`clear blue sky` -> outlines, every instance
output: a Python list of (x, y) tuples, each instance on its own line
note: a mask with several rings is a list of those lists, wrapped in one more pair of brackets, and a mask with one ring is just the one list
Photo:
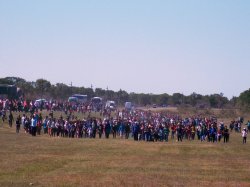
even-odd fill
[(44, 78), (54, 83), (60, 82), (68, 84), (72, 81), (73, 85), (88, 87), (93, 84), (94, 88), (98, 87), (104, 89), (108, 88), (116, 91), (120, 88), (129, 92), (146, 93), (166, 93), (170, 94), (178, 92), (188, 95), (194, 92), (205, 94), (223, 93), (228, 97), (237, 96), (243, 91), (249, 88), (250, 78), (250, 0), (122, 0), (28, 0), (0, 0), (0, 77), (11, 76), (18, 76), (30, 81), (40, 78)]

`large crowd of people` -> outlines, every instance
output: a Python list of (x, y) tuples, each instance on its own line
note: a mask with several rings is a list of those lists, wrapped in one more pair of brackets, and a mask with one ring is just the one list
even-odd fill
[[(16, 130), (17, 134), (22, 127), (26, 133), (34, 136), (44, 134), (50, 137), (84, 138), (122, 138), (127, 139), (132, 138), (136, 141), (159, 142), (167, 142), (171, 140), (181, 142), (184, 140), (190, 140), (188, 141), (198, 140), (202, 142), (221, 142), (228, 143), (230, 139), (230, 133), (234, 132), (241, 134), (243, 139), (243, 143), (246, 144), (247, 134), (250, 129), (250, 120), (245, 124), (242, 118), (232, 121), (230, 124), (226, 125), (222, 122), (217, 122), (216, 117), (210, 117), (194, 116), (183, 118), (181, 116), (174, 114), (166, 114), (148, 111), (139, 110), (125, 111), (115, 111), (112, 116), (111, 113), (106, 111), (100, 111), (100, 118), (91, 117), (90, 112), (87, 108), (83, 110), (80, 110), (79, 106), (71, 106), (67, 104), (52, 103), (45, 107), (49, 112), (49, 116), (43, 117), (38, 108), (30, 102), (28, 105), (24, 103), (14, 102), (4, 103), (0, 100), (0, 115), (2, 121), (8, 120), (9, 127), (13, 126), (15, 120)], [(89, 116), (85, 119), (79, 119), (73, 114), (76, 112), (85, 112), (89, 111)], [(59, 110), (63, 112), (59, 118), (55, 118), (54, 113), (55, 110)], [(18, 111), (23, 114), (14, 119), (12, 111)], [(26, 106), (28, 109), (24, 110)]]
[(40, 111), (45, 109), (45, 110), (49, 111), (53, 110), (54, 111), (63, 111), (67, 112), (74, 111), (78, 111), (85, 112), (89, 110), (91, 106), (91, 103), (87, 102), (88, 103), (79, 103), (64, 101), (58, 101), (54, 100), (46, 101), (42, 101), (42, 100), (38, 102), (37, 100), (16, 100), (0, 99), (0, 110), (7, 110), (19, 112), (26, 112), (24, 113), (30, 112), (32, 113)]

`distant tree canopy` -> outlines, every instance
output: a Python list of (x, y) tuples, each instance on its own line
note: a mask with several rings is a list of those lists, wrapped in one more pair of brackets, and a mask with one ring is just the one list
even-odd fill
[(250, 110), (250, 89), (247, 90), (240, 94), (240, 95), (238, 99), (238, 104), (245, 109)]
[(239, 97), (234, 97), (230, 100), (226, 97), (224, 97), (222, 93), (218, 94), (204, 95), (198, 94), (194, 92), (190, 95), (186, 96), (180, 93), (174, 93), (172, 96), (166, 93), (160, 94), (133, 93), (128, 93), (125, 91), (120, 89), (120, 90), (116, 92), (108, 89), (97, 88), (94, 90), (90, 88), (71, 86), (63, 83), (51, 84), (48, 80), (42, 79), (38, 79), (34, 82), (30, 82), (18, 77), (6, 77), (4, 78), (0, 78), (0, 84), (15, 85), (20, 88), (23, 92), (26, 99), (33, 99), (42, 98), (61, 100), (67, 100), (69, 96), (76, 93), (81, 94), (88, 95), (89, 99), (95, 96), (101, 97), (105, 100), (115, 100), (119, 105), (123, 105), (127, 100), (139, 106), (145, 106), (155, 104), (159, 106), (165, 106), (169, 105), (174, 106), (181, 106), (183, 105), (197, 107), (206, 107), (221, 108), (230, 106), (233, 107), (237, 106), (245, 108), (250, 110), (250, 89), (242, 93), (241, 93)]

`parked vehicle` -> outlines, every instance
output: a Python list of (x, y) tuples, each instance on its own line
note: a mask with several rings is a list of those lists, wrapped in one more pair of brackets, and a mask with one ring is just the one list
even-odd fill
[(88, 96), (86, 95), (77, 94), (73, 94), (70, 98), (69, 96), (69, 99), (74, 100), (76, 100), (73, 98), (77, 98), (77, 102), (80, 103), (84, 104), (85, 103), (88, 101)]
[(1, 98), (16, 99), (20, 98), (22, 95), (22, 91), (20, 90), (21, 89), (13, 85), (0, 84), (0, 96)]
[(49, 102), (45, 99), (37, 99), (34, 103), (35, 106), (39, 108), (42, 107), (43, 107)]
[(79, 102), (77, 97), (69, 97), (68, 100), (68, 102), (73, 103), (78, 103)]
[(98, 97), (93, 97), (91, 100), (91, 102), (92, 110), (96, 111), (100, 111), (102, 109), (103, 105), (103, 103), (102, 98)]
[(105, 107), (105, 109), (115, 110), (116, 109), (116, 105), (115, 101), (107, 101)]
[(125, 102), (125, 110), (129, 110), (128, 111), (132, 110), (132, 103), (130, 102)]

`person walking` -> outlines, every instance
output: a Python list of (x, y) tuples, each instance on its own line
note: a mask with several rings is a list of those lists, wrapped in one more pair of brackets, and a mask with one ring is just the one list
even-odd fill
[(9, 119), (9, 126), (11, 129), (13, 122), (14, 118), (12, 112), (10, 110)]
[(128, 139), (129, 138), (130, 130), (130, 124), (131, 123), (127, 122), (125, 124), (125, 139)]
[(101, 121), (99, 119), (98, 128), (97, 126), (98, 130), (99, 138), (100, 140), (102, 138), (103, 130), (103, 125)]
[(249, 119), (247, 125), (248, 131), (250, 131), (250, 121)]
[(117, 128), (117, 122), (115, 120), (114, 123), (112, 125), (112, 130), (113, 138), (116, 138)]
[(3, 109), (2, 108), (1, 115), (3, 124), (4, 124), (6, 117), (6, 111)]
[(33, 116), (31, 120), (31, 132), (32, 136), (36, 136), (37, 120), (35, 116)]
[(229, 139), (229, 128), (228, 130), (227, 126), (225, 126), (224, 133), (223, 132), (224, 139), (224, 143), (228, 143)]
[(133, 126), (133, 132), (134, 140), (137, 141), (139, 140), (138, 136), (139, 136), (140, 127), (138, 122), (135, 122)]
[(48, 124), (47, 126), (48, 120), (48, 116), (46, 116), (46, 117), (43, 121), (43, 125), (42, 123), (43, 126), (44, 134), (48, 134)]
[(247, 131), (245, 127), (242, 131), (243, 144), (246, 144), (247, 135)]
[(21, 119), (20, 115), (19, 115), (16, 120), (16, 133), (19, 133), (21, 124)]
[(106, 120), (105, 125), (105, 130), (104, 128), (105, 132), (105, 136), (107, 140), (109, 137), (110, 132), (111, 130), (111, 126), (109, 120)]
[(169, 127), (166, 123), (163, 129), (163, 140), (166, 142), (168, 142), (169, 133), (170, 131), (169, 132)]
[(179, 125), (176, 131), (177, 133), (177, 138), (178, 142), (181, 141), (182, 143), (182, 138), (183, 130), (181, 126), (182, 125)]

